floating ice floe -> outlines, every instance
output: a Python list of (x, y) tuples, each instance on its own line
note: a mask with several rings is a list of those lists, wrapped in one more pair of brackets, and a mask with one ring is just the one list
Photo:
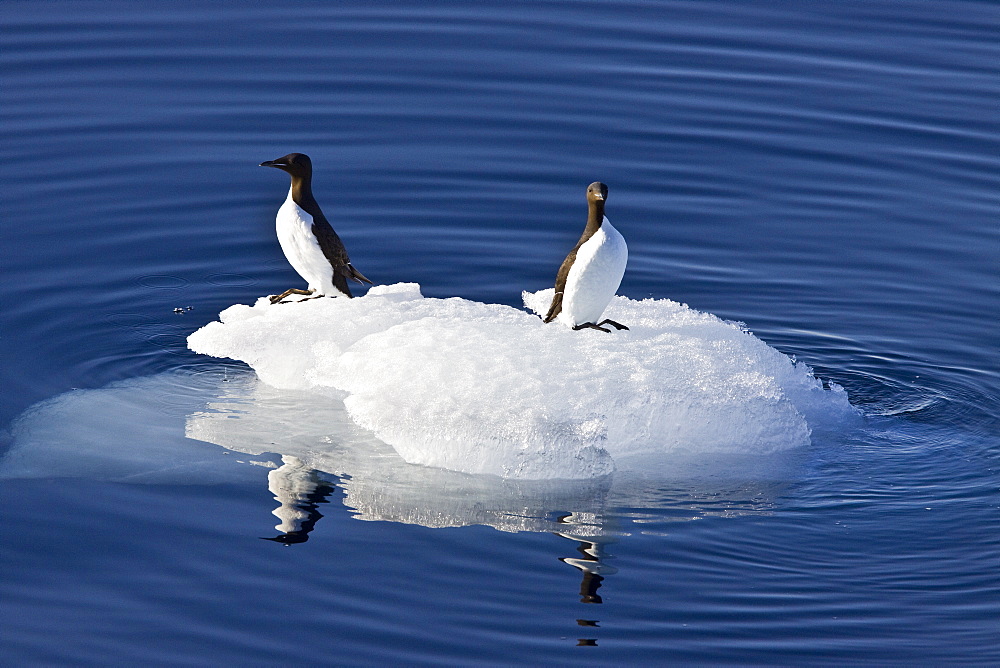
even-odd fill
[[(604, 475), (628, 462), (702, 453), (766, 454), (807, 445), (813, 428), (834, 428), (857, 416), (841, 387), (826, 389), (806, 364), (796, 363), (737, 325), (669, 300), (614, 298), (604, 315), (629, 326), (624, 332), (574, 331), (509, 306), (455, 299), (424, 298), (415, 283), (373, 287), (365, 296), (353, 299), (320, 299), (274, 306), (264, 297), (253, 306), (235, 305), (187, 339), (193, 352), (247, 362), (262, 381), (274, 387), (318, 393), (343, 406), (352, 421), (392, 447), (407, 462), (471, 473), (523, 479), (586, 478)], [(552, 290), (524, 294), (524, 302), (535, 314), (547, 310)]]

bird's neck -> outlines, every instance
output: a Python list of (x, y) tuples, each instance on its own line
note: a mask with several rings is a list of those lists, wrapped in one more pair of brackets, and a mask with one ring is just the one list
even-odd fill
[(604, 219), (604, 200), (595, 200), (588, 203), (589, 207), (587, 224), (584, 231), (584, 238), (588, 238), (597, 232), (600, 228)]
[(294, 175), (291, 178), (291, 188), (290, 192), (293, 200), (301, 206), (304, 201), (314, 200), (311, 189), (311, 180)]
[(291, 182), (290, 195), (293, 201), (301, 208), (315, 217), (321, 214), (317, 203), (313, 196), (311, 188), (311, 179), (295, 176), (291, 176)]

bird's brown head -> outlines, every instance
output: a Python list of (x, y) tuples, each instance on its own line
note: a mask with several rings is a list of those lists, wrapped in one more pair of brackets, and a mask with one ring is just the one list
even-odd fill
[(306, 155), (301, 153), (291, 153), (280, 158), (263, 162), (258, 166), (264, 166), (278, 168), (288, 173), (294, 177), (309, 179), (312, 173), (312, 167), (310, 158)]
[(606, 201), (608, 193), (608, 188), (604, 183), (598, 182), (594, 182), (587, 188), (587, 194), (588, 202), (592, 203), (597, 202), (602, 202)]

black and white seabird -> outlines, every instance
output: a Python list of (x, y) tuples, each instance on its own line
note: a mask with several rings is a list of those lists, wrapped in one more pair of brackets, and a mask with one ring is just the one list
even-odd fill
[(608, 324), (619, 330), (628, 330), (626, 326), (608, 319), (598, 322), (605, 309), (619, 287), (627, 264), (628, 250), (624, 239), (603, 214), (608, 191), (607, 185), (595, 181), (587, 188), (587, 195), (589, 212), (586, 227), (580, 239), (564, 260), (557, 274), (554, 296), (549, 310), (544, 319), (545, 324), (557, 320), (576, 330), (590, 328), (608, 332), (602, 325)]
[(346, 279), (372, 284), (372, 282), (353, 267), (343, 243), (323, 214), (311, 191), (312, 167), (309, 156), (299, 153), (291, 153), (278, 159), (262, 162), (260, 166), (276, 167), (291, 175), (291, 186), (287, 198), (276, 215), (276, 228), (278, 240), (288, 261), (300, 276), (307, 281), (307, 290), (292, 288), (269, 299), (276, 304), (291, 294), (309, 295), (313, 298), (327, 296), (352, 296)]

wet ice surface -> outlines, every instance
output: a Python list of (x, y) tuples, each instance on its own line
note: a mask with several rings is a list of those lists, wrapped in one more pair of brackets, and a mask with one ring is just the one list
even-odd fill
[[(336, 486), (355, 519), (398, 522), (436, 528), (485, 524), (501, 531), (552, 531), (594, 537), (633, 532), (648, 512), (681, 520), (711, 515), (735, 515), (768, 509), (776, 493), (801, 474), (799, 460), (783, 452), (766, 455), (673, 456), (669, 467), (658, 470), (623, 465), (612, 475), (576, 480), (516, 480), (409, 464), (391, 448), (353, 422), (342, 405), (316, 393), (272, 388), (249, 372), (222, 368), (203, 368), (196, 372), (186, 369), (116, 383), (102, 389), (71, 392), (34, 406), (15, 423), (13, 448), (0, 460), (0, 478), (71, 477), (142, 484), (189, 484), (248, 483), (267, 486), (275, 499), (277, 541), (303, 541), (316, 522), (316, 504), (327, 502)], [(107, 424), (115, 418), (115, 438), (109, 438)]]
[[(814, 429), (842, 429), (858, 418), (845, 393), (835, 385), (825, 388), (808, 367), (771, 348), (738, 325), (668, 300), (615, 298), (604, 315), (630, 327), (623, 332), (573, 331), (557, 324), (546, 325), (529, 312), (498, 304), (422, 297), (416, 283), (373, 287), (366, 296), (354, 299), (322, 299), (273, 306), (263, 298), (253, 306), (235, 305), (188, 338), (194, 352), (247, 362), (267, 385), (319, 394), (344, 410), (344, 423), (359, 426), (393, 449), (406, 462), (475, 474), (491, 474), (510, 479), (597, 478), (620, 467), (648, 470), (690, 454), (723, 453), (761, 455), (806, 446)], [(545, 312), (552, 290), (523, 294), (529, 309)]]

